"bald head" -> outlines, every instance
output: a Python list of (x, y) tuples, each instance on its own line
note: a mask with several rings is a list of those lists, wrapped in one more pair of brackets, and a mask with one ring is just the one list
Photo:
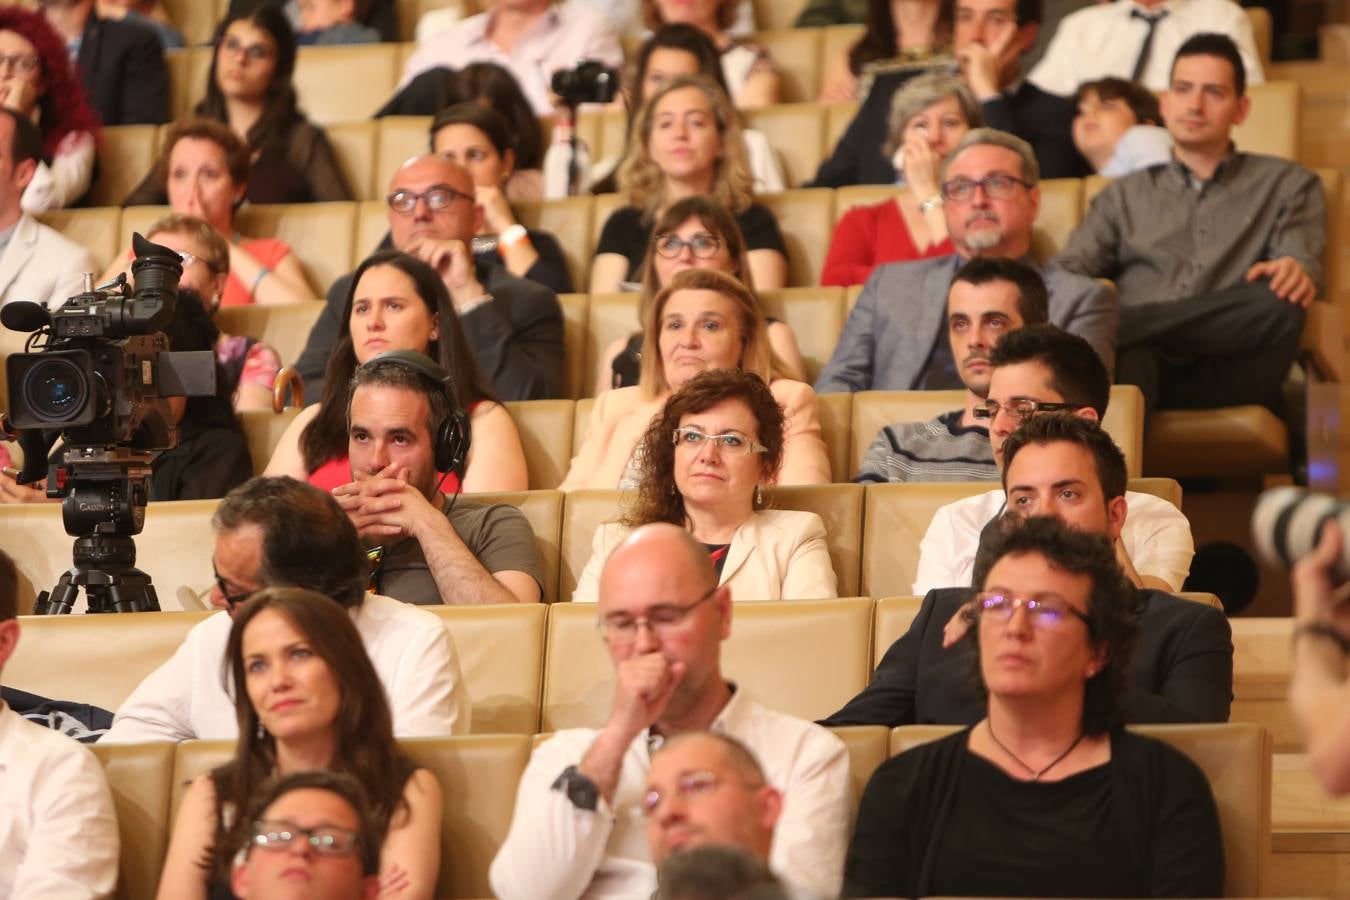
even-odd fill
[[(481, 211), (474, 202), (475, 187), (469, 172), (453, 160), (434, 154), (423, 154), (406, 159), (395, 172), (388, 185), (388, 198), (401, 192), (420, 196), (415, 205), (409, 212), (399, 212), (391, 205), (388, 211), (392, 241), (397, 249), (406, 250), (416, 242), (427, 240), (469, 242), (477, 232), (481, 223)], [(455, 195), (444, 209), (432, 210), (425, 200), (426, 192), (438, 189), (454, 191)]]
[(604, 599), (606, 581), (628, 580), (631, 575), (639, 578), (657, 573), (682, 574), (688, 583), (702, 593), (716, 586), (716, 576), (706, 549), (693, 538), (686, 529), (667, 523), (653, 523), (635, 529), (610, 556), (601, 575), (600, 589), (601, 603)]

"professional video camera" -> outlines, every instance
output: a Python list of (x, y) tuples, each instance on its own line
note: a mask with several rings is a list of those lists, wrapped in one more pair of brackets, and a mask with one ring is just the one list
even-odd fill
[[(142, 530), (153, 462), (158, 453), (178, 446), (178, 430), (167, 397), (208, 396), (215, 392), (215, 363), (212, 351), (172, 352), (163, 330), (173, 318), (182, 263), (179, 254), (135, 234), (133, 238), (135, 291), (130, 290), (125, 274), (96, 289), (87, 273), (83, 292), (51, 311), (38, 302), (17, 301), (0, 308), (0, 324), (13, 331), (31, 332), (24, 353), (11, 354), (6, 361), (10, 411), (7, 426), (24, 450), (24, 466), (16, 477), (22, 485), (47, 477), (47, 496), (62, 499), (63, 526), (75, 539), (73, 567), (62, 575), (52, 591), (39, 594), (36, 613), (70, 613), (79, 587), (85, 587), (90, 612), (157, 610), (159, 605), (148, 575), (136, 569), (133, 536)], [(58, 437), (64, 440), (60, 453), (49, 465), (48, 457)]]

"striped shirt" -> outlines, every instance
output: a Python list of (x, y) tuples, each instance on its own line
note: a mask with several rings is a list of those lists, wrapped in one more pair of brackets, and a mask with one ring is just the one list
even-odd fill
[(896, 423), (882, 428), (868, 449), (855, 481), (861, 483), (983, 481), (997, 481), (1000, 477), (994, 461), (987, 428), (979, 426), (961, 426), (962, 410), (955, 410), (925, 422)]

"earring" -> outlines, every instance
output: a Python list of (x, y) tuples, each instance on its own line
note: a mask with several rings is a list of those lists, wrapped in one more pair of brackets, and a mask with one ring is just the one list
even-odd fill
[(763, 505), (762, 485), (756, 485), (755, 501), (757, 505)]
[(677, 485), (673, 482), (671, 483), (669, 492), (673, 496), (678, 493)]
[(260, 741), (266, 738), (266, 730), (260, 718), (257, 724), (257, 732), (256, 737)]

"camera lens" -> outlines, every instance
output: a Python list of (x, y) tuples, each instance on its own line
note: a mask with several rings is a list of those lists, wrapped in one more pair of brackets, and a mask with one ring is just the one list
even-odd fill
[(89, 397), (89, 386), (81, 369), (70, 361), (61, 357), (42, 361), (27, 373), (24, 385), (24, 395), (30, 409), (45, 420), (55, 424), (76, 418), (85, 407)]

